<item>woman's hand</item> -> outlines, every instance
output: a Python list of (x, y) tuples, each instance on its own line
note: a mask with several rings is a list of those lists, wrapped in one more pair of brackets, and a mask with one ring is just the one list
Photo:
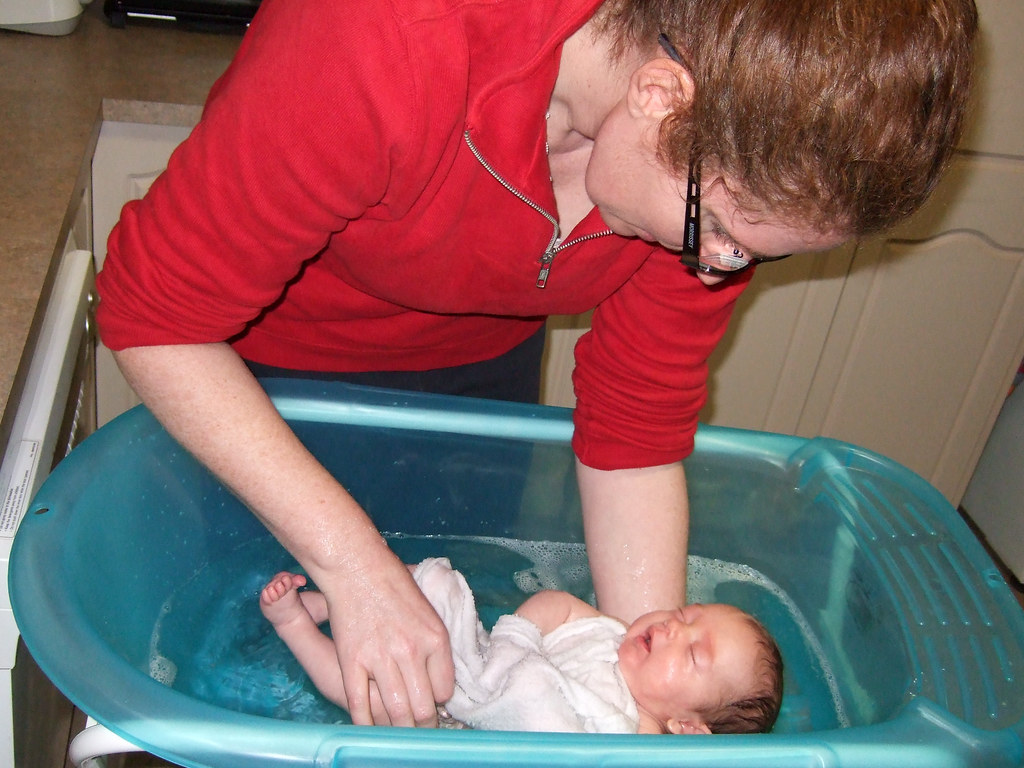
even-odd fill
[(335, 642), (350, 713), (354, 724), (437, 727), (436, 705), (452, 697), (454, 686), (454, 670), (447, 631), (436, 613), (413, 580), (408, 569), (381, 541), (377, 547), (361, 551), (358, 560), (366, 563), (355, 570), (351, 561), (342, 566), (345, 573), (316, 575), (314, 579), (327, 598), (332, 636)]

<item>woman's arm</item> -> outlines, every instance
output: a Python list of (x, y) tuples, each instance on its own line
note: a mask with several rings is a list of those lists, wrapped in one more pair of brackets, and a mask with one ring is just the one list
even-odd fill
[(593, 469), (577, 461), (577, 475), (583, 508), (586, 545), (599, 609), (627, 623), (650, 611), (678, 607), (685, 603), (685, 595), (689, 516), (685, 474), (681, 463), (646, 468), (606, 471)]
[(436, 725), (435, 703), (447, 700), (453, 694), (454, 674), (446, 629), (399, 559), (392, 553), (365, 512), (297, 439), (237, 354), (225, 343), (130, 348), (116, 353), (117, 362), (138, 394), (170, 433), (229, 487), (258, 517), (303, 566), (325, 596), (350, 712), (356, 724)]

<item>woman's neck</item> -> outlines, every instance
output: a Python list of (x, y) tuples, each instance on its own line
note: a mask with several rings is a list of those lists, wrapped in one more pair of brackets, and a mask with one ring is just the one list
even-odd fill
[(549, 147), (552, 154), (571, 153), (592, 141), (605, 118), (624, 95), (632, 72), (639, 63), (635, 55), (627, 54), (617, 60), (612, 57), (608, 41), (594, 31), (594, 21), (590, 20), (563, 44), (558, 75), (549, 105), (548, 132)]
[(549, 165), (561, 229), (567, 236), (594, 206), (586, 188), (586, 174), (595, 137), (605, 119), (626, 94), (632, 72), (637, 65), (637, 57), (629, 55), (613, 60), (607, 40), (593, 32), (594, 24), (592, 20), (569, 38), (563, 45), (558, 76), (551, 97), (546, 127)]

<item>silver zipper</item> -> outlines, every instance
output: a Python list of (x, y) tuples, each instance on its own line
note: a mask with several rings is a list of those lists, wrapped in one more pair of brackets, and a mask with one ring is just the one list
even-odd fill
[(553, 234), (540, 260), (540, 268), (535, 285), (542, 289), (546, 286), (554, 258), (560, 249), (585, 241), (613, 233), (610, 229), (574, 238), (559, 245), (560, 229), (557, 219), (503, 178), (483, 156), (472, 141), (469, 130), (465, 129), (464, 134), (465, 140), (473, 155), (494, 179), (518, 199), (534, 209), (550, 222), (553, 228)]
[(546, 284), (551, 262), (559, 251), (563, 249), (583, 242), (613, 234), (613, 232), (610, 228), (597, 232), (591, 233), (577, 237), (555, 245), (555, 247), (546, 252), (541, 260), (542, 265), (536, 284), (538, 288), (544, 288)]

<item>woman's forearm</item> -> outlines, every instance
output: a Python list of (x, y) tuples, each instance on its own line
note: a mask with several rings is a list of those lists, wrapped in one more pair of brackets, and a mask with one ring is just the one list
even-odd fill
[(309, 569), (337, 567), (341, 548), (349, 555), (358, 541), (371, 548), (380, 537), (360, 507), (297, 439), (237, 354), (226, 343), (132, 348), (115, 354), (128, 381), (169, 432), (202, 463), (216, 474), (264, 523), (279, 541)]
[(599, 609), (628, 623), (646, 612), (683, 606), (685, 600), (686, 570), (689, 522), (689, 511), (684, 470), (681, 463), (648, 468), (607, 471), (593, 469), (577, 462), (577, 474), (583, 507), (586, 545)]

